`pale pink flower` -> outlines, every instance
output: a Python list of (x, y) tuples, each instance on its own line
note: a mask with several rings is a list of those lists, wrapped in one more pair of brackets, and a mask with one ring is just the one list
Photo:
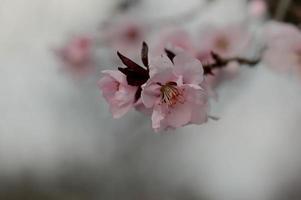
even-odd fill
[(291, 25), (283, 23), (273, 22), (265, 26), (265, 33), (266, 49), (263, 55), (263, 62), (268, 66), (274, 69), (279, 72), (301, 72), (301, 32), (295, 27)]
[(125, 75), (119, 71), (115, 70), (104, 70), (103, 72), (104, 76), (99, 80), (98, 85), (104, 97), (109, 104), (110, 106), (110, 110), (114, 118), (120, 118), (126, 113), (134, 106), (135, 100), (135, 96), (137, 89), (137, 87), (132, 86), (128, 85)]
[(259, 18), (264, 17), (266, 15), (267, 11), (267, 4), (265, 0), (251, 0), (249, 4), (249, 13), (252, 17)]
[(101, 38), (104, 40), (105, 44), (112, 48), (121, 52), (127, 52), (128, 55), (132, 50), (136, 53), (135, 51), (140, 48), (141, 43), (142, 43), (146, 36), (147, 27), (140, 22), (140, 21), (128, 18), (123, 18), (125, 19), (119, 19), (115, 21), (111, 21), (106, 24), (102, 27), (101, 34)]
[(285, 23), (273, 21), (266, 24), (263, 31), (263, 35), (265, 43), (270, 47), (286, 45), (290, 42), (295, 40), (295, 38), (300, 36), (300, 32), (298, 28), (296, 26), (286, 23)]
[(70, 40), (64, 47), (55, 51), (57, 55), (61, 58), (66, 68), (73, 73), (73, 74), (78, 75), (86, 74), (94, 70), (94, 65), (92, 57), (92, 40), (90, 37), (86, 36), (81, 36), (79, 37), (75, 37)]
[(196, 49), (194, 47), (193, 41), (189, 33), (184, 30), (180, 29), (170, 29), (172, 30), (167, 30), (160, 34), (158, 41), (154, 48), (154, 55), (160, 55), (164, 52), (164, 48), (170, 50), (175, 53), (178, 53), (184, 50), (188, 52), (193, 55), (196, 53)]
[[(196, 57), (204, 64), (209, 64), (214, 62), (210, 53), (213, 52), (224, 58), (227, 58), (240, 56), (246, 52), (250, 45), (251, 38), (248, 32), (241, 26), (236, 24), (234, 25), (230, 25), (217, 28), (218, 27), (206, 27), (202, 32), (201, 30), (200, 43)], [(226, 80), (234, 78), (238, 74), (239, 70), (239, 64), (233, 62), (228, 64), (228, 66), (222, 69), (218, 69), (213, 71), (214, 75), (208, 75), (205, 80), (212, 89), (212, 91), (216, 87), (222, 82)], [(215, 96), (213, 92), (210, 92)]]
[(141, 97), (145, 107), (153, 109), (152, 118), (152, 126), (155, 131), (165, 130), (171, 128), (178, 128), (190, 124), (201, 124), (207, 122), (207, 92), (200, 86), (203, 82), (203, 69), (199, 60), (183, 52), (175, 56), (172, 63), (166, 56), (159, 57), (151, 61), (150, 68), (150, 78), (143, 86), (142, 95)]
[(251, 38), (248, 32), (241, 26), (236, 24), (234, 25), (229, 25), (221, 27), (208, 27), (204, 28), (201, 32), (201, 36), (199, 37), (200, 43), (198, 47), (200, 56), (203, 57), (212, 51), (218, 54), (219, 56), (228, 58), (229, 57), (238, 56), (244, 53), (248, 48), (250, 44), (250, 40)]

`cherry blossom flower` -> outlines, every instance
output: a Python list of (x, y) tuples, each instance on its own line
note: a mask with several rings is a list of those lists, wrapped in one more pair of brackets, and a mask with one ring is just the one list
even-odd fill
[(290, 41), (291, 37), (295, 38), (299, 36), (300, 34), (300, 32), (298, 28), (290, 24), (281, 22), (271, 21), (264, 26), (263, 34), (264, 40), (268, 46), (276, 46), (280, 45), (287, 44), (287, 41)]
[[(228, 58), (235, 57), (240, 55), (246, 51), (250, 45), (250, 36), (247, 31), (244, 30), (242, 26), (234, 24), (236, 25), (230, 25), (218, 28), (214, 27), (210, 27), (204, 28), (200, 37), (200, 45), (197, 47), (198, 49), (196, 56), (203, 64), (209, 64), (213, 62), (211, 51), (219, 55), (224, 58)], [(213, 71), (213, 75), (209, 75), (206, 77), (206, 81), (211, 88), (211, 96), (217, 96), (212, 90), (216, 87), (222, 82), (233, 78), (238, 75), (239, 67), (238, 63), (230, 62), (226, 68), (220, 69), (216, 69)]]
[(92, 57), (92, 40), (90, 37), (86, 36), (78, 36), (80, 37), (75, 37), (73, 38), (63, 47), (61, 49), (55, 50), (56, 53), (62, 60), (67, 69), (67, 70), (71, 71), (74, 75), (81, 75), (86, 74), (94, 70), (94, 65)]
[(153, 129), (157, 132), (162, 130), (173, 129), (192, 124), (202, 124), (208, 121), (208, 94), (209, 94), (207, 82), (203, 76), (212, 74), (215, 69), (222, 69), (230, 62), (235, 61), (240, 64), (245, 64), (254, 65), (259, 61), (237, 57), (226, 59), (221, 57), (217, 54), (212, 52), (211, 55), (214, 61), (212, 64), (203, 66), (198, 59), (183, 50), (176, 54), (165, 48), (165, 54), (153, 58), (149, 60), (148, 55), (149, 50), (147, 44), (143, 42), (141, 53), (141, 60), (143, 65), (138, 64), (119, 52), (117, 54), (124, 66), (118, 68), (118, 71), (107, 70), (103, 71), (104, 75), (98, 83), (99, 87), (110, 106), (110, 110), (115, 118), (121, 117), (133, 107), (137, 110), (151, 116)]
[(206, 91), (200, 86), (204, 80), (203, 75), (203, 69), (199, 60), (183, 52), (175, 56), (172, 61), (166, 56), (157, 57), (152, 60), (150, 66), (150, 78), (142, 87), (142, 101), (147, 108), (153, 108), (152, 117), (152, 126), (155, 131), (178, 128), (190, 124), (201, 124), (207, 122), (207, 108), (208, 108)]
[(265, 0), (251, 0), (249, 3), (249, 14), (253, 17), (260, 18), (266, 15), (267, 11), (267, 4)]
[(296, 72), (301, 73), (301, 32), (295, 27), (291, 25), (283, 23), (273, 22), (268, 24), (265, 28), (265, 32), (266, 50), (263, 55), (263, 61), (266, 65), (279, 72)]
[(196, 54), (196, 50), (194, 47), (193, 41), (189, 34), (185, 31), (181, 29), (170, 29), (172, 30), (167, 30), (160, 34), (158, 41), (154, 48), (154, 52), (153, 55), (160, 55), (165, 51), (163, 50), (167, 49), (175, 53), (178, 53), (182, 51), (186, 51), (193, 55)]
[(140, 21), (132, 19), (125, 17), (125, 18), (121, 20), (113, 21), (109, 22), (102, 27), (101, 37), (105, 43), (107, 45), (115, 50), (117, 50), (121, 52), (127, 52), (127, 54), (131, 54), (131, 52), (137, 53), (136, 52), (137, 48), (138, 49), (145, 38), (147, 29)]
[[(204, 30), (199, 39), (201, 40), (200, 45), (196, 46), (193, 40), (190, 36), (186, 31), (180, 29), (171, 31), (166, 34), (162, 34), (161, 39), (158, 46), (156, 52), (162, 53), (163, 49), (167, 49), (176, 54), (177, 54), (183, 51), (186, 51), (200, 60), (202, 64), (209, 64), (214, 61), (211, 56), (211, 52), (214, 52), (225, 58), (237, 56), (239, 55), (249, 47), (250, 37), (248, 33), (244, 30), (242, 26), (236, 25), (231, 25), (219, 28), (212, 27), (208, 27)], [(236, 62), (231, 62), (226, 68), (213, 70), (213, 74), (209, 74), (206, 78), (208, 92), (210, 93), (210, 96), (215, 97), (217, 96), (213, 89), (225, 80), (231, 79), (235, 77), (238, 73), (239, 66)]]
[(201, 32), (201, 36), (199, 37), (200, 41), (200, 45), (198, 46), (199, 52), (200, 60), (206, 59), (206, 56), (210, 56), (211, 51), (218, 54), (222, 57), (232, 57), (240, 55), (246, 51), (249, 46), (250, 42), (250, 35), (242, 26), (234, 24), (235, 25), (229, 25), (217, 28), (218, 27), (208, 27), (204, 28)]
[(115, 70), (104, 70), (103, 72), (104, 76), (99, 80), (98, 85), (104, 97), (109, 104), (110, 106), (110, 110), (114, 118), (120, 118), (126, 113), (134, 106), (135, 100), (135, 96), (137, 89), (137, 87), (128, 85), (125, 75), (119, 71)]
[(124, 65), (123, 67), (119, 67), (117, 71), (106, 70), (102, 72), (106, 75), (98, 82), (98, 84), (103, 93), (103, 94), (110, 106), (111, 111), (114, 117), (118, 118), (122, 116), (129, 110), (133, 107), (137, 110), (146, 114), (150, 114), (150, 109), (145, 107), (141, 100), (141, 93), (142, 89), (141, 86), (149, 79), (148, 62), (148, 48), (147, 44), (143, 42), (141, 54), (141, 59), (144, 67), (139, 65), (119, 52), (116, 53)]

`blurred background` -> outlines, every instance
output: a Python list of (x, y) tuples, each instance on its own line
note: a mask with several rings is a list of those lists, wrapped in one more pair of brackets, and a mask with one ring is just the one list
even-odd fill
[[(61, 70), (60, 64), (52, 50), (73, 35), (96, 30), (105, 19), (114, 18), (113, 11), (122, 1), (115, 0), (0, 0), (0, 196), (0, 200), (169, 200), (301, 200), (301, 159), (300, 155), (301, 133), (301, 85), (300, 81), (288, 76), (273, 73), (262, 65), (252, 69), (243, 68), (239, 77), (218, 88), (219, 100), (212, 102), (212, 113), (221, 119), (201, 126), (191, 126), (161, 134), (154, 134), (148, 118), (134, 111), (117, 120), (112, 118), (107, 106), (98, 89), (96, 83), (100, 76), (100, 71), (112, 67), (105, 63), (97, 67), (95, 76), (76, 81)], [(130, 12), (136, 17), (151, 20), (163, 18), (172, 18), (186, 12), (199, 5), (200, 0), (142, 0), (135, 2)], [(215, 0), (205, 9), (201, 9), (198, 18), (187, 27), (192, 28), (195, 24), (210, 23), (222, 24), (246, 20), (247, 0)], [(100, 58), (108, 55), (99, 50)]]

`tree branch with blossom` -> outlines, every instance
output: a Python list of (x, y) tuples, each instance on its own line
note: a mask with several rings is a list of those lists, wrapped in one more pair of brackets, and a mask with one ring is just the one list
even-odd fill
[[(203, 64), (204, 74), (205, 75), (209, 74), (214, 75), (214, 74), (212, 71), (215, 69), (220, 69), (226, 67), (229, 63), (234, 62), (236, 62), (241, 65), (246, 65), (253, 66), (257, 65), (260, 61), (260, 59), (255, 59), (253, 60), (245, 58), (239, 57), (223, 58), (216, 53), (212, 52), (211, 53), (212, 59), (214, 60), (213, 63), (209, 64)], [(165, 52), (168, 57), (172, 60), (173, 60), (176, 55), (176, 54), (171, 51), (167, 49), (165, 49)]]
[(122, 117), (130, 108), (135, 107), (139, 104), (146, 110), (150, 110), (152, 122), (152, 126), (155, 131), (159, 131), (178, 128), (190, 124), (202, 124), (213, 118), (208, 112), (208, 96), (206, 84), (204, 76), (210, 74), (214, 75), (211, 70), (222, 68), (231, 62), (237, 62), (240, 64), (247, 64), (253, 66), (257, 64), (260, 60), (250, 60), (243, 58), (235, 57), (227, 59), (223, 58), (215, 53), (211, 53), (214, 63), (207, 65), (202, 65), (200, 60), (184, 51), (177, 54), (169, 50), (165, 49), (166, 54), (152, 59), (150, 64), (148, 54), (149, 49), (147, 44), (143, 41), (141, 55), (142, 66), (118, 52), (117, 54), (124, 66), (117, 69), (119, 70), (104, 70), (104, 76), (99, 82), (99, 86), (102, 91), (105, 98), (110, 105), (110, 109), (114, 117)]

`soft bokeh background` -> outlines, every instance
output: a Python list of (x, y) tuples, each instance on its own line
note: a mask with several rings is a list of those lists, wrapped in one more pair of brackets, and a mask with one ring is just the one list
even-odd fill
[[(270, 200), (281, 200), (300, 199), (301, 167), (300, 162), (301, 82), (294, 77), (284, 76), (273, 72), (261, 65), (254, 69), (243, 69), (240, 76), (219, 89), (219, 102), (213, 102), (213, 113), (222, 119), (200, 126), (190, 126), (165, 134), (155, 134), (151, 129), (149, 119), (138, 113), (132, 112), (122, 119), (113, 120), (96, 86), (97, 77), (79, 81), (75, 81), (60, 71), (60, 66), (50, 49), (74, 34), (95, 30), (117, 2), (116, 0), (0, 0), (0, 194), (0, 200), (16, 199), (29, 200), (41, 199), (76, 200), (100, 199), (109, 200), (190, 200), (203, 199), (232, 200)], [(199, 23), (209, 22), (222, 24), (241, 20), (245, 15), (245, 0), (219, 0), (201, 14)], [(198, 0), (154, 0), (150, 1), (144, 0), (137, 9), (136, 15), (154, 19), (158, 17), (174, 16), (189, 9), (198, 4)], [(107, 68), (111, 66), (100, 66), (97, 71)]]

